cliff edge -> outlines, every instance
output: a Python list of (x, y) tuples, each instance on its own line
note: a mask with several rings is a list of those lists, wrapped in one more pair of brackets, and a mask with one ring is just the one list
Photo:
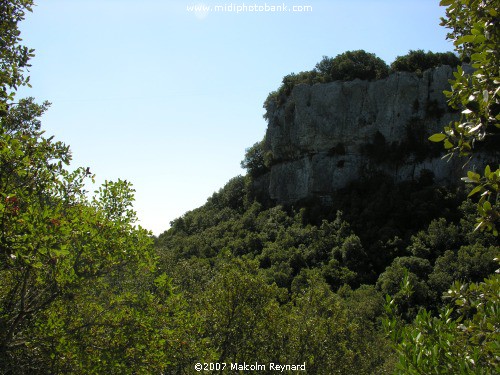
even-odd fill
[(449, 89), (453, 71), (448, 65), (426, 71), (422, 74), (397, 72), (384, 79), (373, 81), (353, 80), (311, 85), (301, 84), (294, 87), (289, 96), (280, 102), (272, 101), (266, 103), (268, 126), (263, 150), (270, 155), (270, 171), (256, 180), (256, 186), (278, 204), (290, 204), (305, 198), (318, 197), (328, 200), (335, 191), (346, 186), (350, 182), (375, 173), (384, 173), (399, 181), (417, 179), (424, 170), (432, 172), (436, 183), (447, 184), (454, 182), (464, 173), (461, 167), (465, 161), (455, 158), (449, 162), (441, 159), (443, 154), (442, 145), (433, 144), (427, 139), (429, 135), (442, 131), (444, 125), (459, 118), (459, 113), (451, 111), (442, 92)]

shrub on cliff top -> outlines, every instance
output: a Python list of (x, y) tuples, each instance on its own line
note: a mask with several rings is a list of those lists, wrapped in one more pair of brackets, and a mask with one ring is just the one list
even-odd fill
[(426, 52), (422, 50), (410, 50), (409, 53), (403, 56), (398, 56), (391, 65), (391, 71), (400, 71), (421, 73), (428, 69), (434, 68), (443, 65), (447, 65), (455, 67), (461, 64), (460, 60), (453, 52), (439, 53), (434, 53), (430, 51)]
[(282, 83), (278, 90), (271, 92), (268, 96), (264, 104), (264, 108), (268, 108), (268, 106), (271, 102), (275, 102), (279, 105), (283, 103), (290, 94), (295, 86), (302, 83), (310, 85), (318, 83), (325, 83), (338, 80), (347, 81), (356, 79), (369, 80), (379, 79), (387, 77), (389, 73), (389, 68), (385, 62), (374, 54), (365, 52), (364, 50), (358, 50), (356, 51), (348, 51), (333, 58), (325, 56), (316, 66), (313, 70), (296, 73), (292, 73), (283, 77)]
[[(406, 71), (421, 74), (426, 70), (443, 65), (448, 65), (455, 67), (461, 64), (461, 60), (453, 52), (439, 53), (435, 53), (430, 51), (426, 52), (422, 50), (410, 50), (408, 54), (397, 57), (390, 67), (381, 59), (374, 54), (361, 50), (345, 52), (334, 57), (323, 56), (322, 60), (317, 64), (313, 70), (289, 74), (283, 77), (282, 83), (278, 90), (271, 92), (268, 96), (264, 104), (264, 108), (268, 109), (270, 103), (275, 102), (278, 106), (284, 103), (286, 99), (291, 93), (294, 87), (302, 83), (310, 85), (318, 83), (326, 83), (339, 80), (342, 81), (350, 81), (355, 79), (370, 80), (375, 80), (384, 78), (388, 76), (390, 72)], [(267, 119), (267, 113), (263, 117)]]
[(379, 79), (387, 77), (389, 73), (389, 68), (385, 62), (372, 53), (368, 53), (363, 50), (358, 50), (354, 51), (349, 51), (338, 55), (334, 58), (330, 58), (326, 56), (317, 64), (315, 69), (319, 74), (324, 76), (326, 81), (330, 81), (341, 80), (348, 81), (356, 79), (369, 80)]

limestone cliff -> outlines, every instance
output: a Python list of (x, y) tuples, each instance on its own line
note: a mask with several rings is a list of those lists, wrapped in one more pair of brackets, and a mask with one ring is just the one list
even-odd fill
[(448, 80), (452, 77), (452, 67), (442, 66), (419, 74), (398, 72), (385, 79), (374, 81), (355, 80), (346, 82), (340, 81), (310, 86), (303, 84), (294, 87), (290, 95), (282, 103), (271, 102), (267, 104), (268, 129), (266, 135), (265, 149), (272, 154), (272, 163), (269, 173), (255, 182), (262, 188), (266, 189), (269, 197), (278, 203), (288, 204), (312, 196), (329, 198), (336, 190), (345, 186), (351, 181), (370, 174), (382, 172), (392, 176), (396, 182), (418, 178), (422, 170), (433, 171), (437, 183), (456, 181), (464, 172), (460, 169), (464, 161), (457, 158), (451, 162), (442, 161), (441, 144), (433, 145), (427, 139), (428, 135), (441, 131), (444, 125), (460, 116), (450, 111), (442, 92), (450, 87)]

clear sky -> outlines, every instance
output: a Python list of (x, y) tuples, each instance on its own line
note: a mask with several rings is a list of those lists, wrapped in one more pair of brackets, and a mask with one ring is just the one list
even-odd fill
[[(224, 1), (112, 0), (35, 0), (37, 6), (21, 25), (23, 43), (36, 50), (30, 71), (32, 89), (22, 89), (17, 97), (34, 96), (38, 101), (49, 100), (53, 105), (42, 120), (47, 133), (70, 145), (73, 153), (72, 166), (90, 167), (99, 182), (121, 178), (131, 181), (136, 189), (136, 207), (141, 225), (158, 234), (167, 229), (170, 221), (201, 205), (231, 178), (246, 172), (239, 167), (246, 149), (264, 137), (266, 126), (262, 105), (269, 92), (277, 89), (286, 74), (312, 69), (324, 55), (333, 57), (348, 50), (364, 49), (391, 63), (397, 56), (406, 54), (411, 48), (441, 52), (454, 50), (452, 44), (445, 39), (446, 31), (438, 22), (444, 11), (437, 0), (279, 0)], [(188, 5), (203, 4), (208, 7), (225, 6), (226, 12), (188, 11)], [(277, 6), (285, 4), (290, 12), (256, 12), (254, 6)], [(293, 12), (293, 6), (311, 6), (313, 11)], [(246, 11), (234, 12), (241, 5), (247, 5)]]

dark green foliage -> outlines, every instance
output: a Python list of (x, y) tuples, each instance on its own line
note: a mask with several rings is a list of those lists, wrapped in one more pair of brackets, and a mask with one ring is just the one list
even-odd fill
[(321, 62), (316, 65), (316, 69), (320, 74), (324, 76), (326, 81), (334, 81), (339, 80), (348, 81), (356, 79), (369, 80), (381, 79), (387, 77), (389, 73), (389, 69), (385, 62), (372, 53), (368, 53), (363, 50), (358, 50), (354, 51), (348, 51), (339, 55), (334, 58), (324, 56)]
[(368, 53), (363, 50), (358, 50), (354, 51), (348, 51), (333, 58), (325, 56), (319, 63), (317, 63), (315, 69), (298, 73), (292, 73), (284, 77), (281, 85), (278, 90), (270, 93), (263, 106), (267, 109), (271, 103), (282, 105), (291, 93), (294, 87), (300, 84), (304, 84), (311, 85), (319, 83), (326, 83), (339, 80), (344, 81), (350, 81), (355, 79), (370, 80), (382, 79), (388, 76), (389, 69), (385, 62), (372, 53)]
[(458, 214), (457, 207), (463, 198), (463, 194), (442, 188), (438, 188), (431, 184), (424, 183), (421, 177), (415, 181), (396, 184), (389, 177), (382, 175), (375, 176), (354, 182), (344, 189), (340, 190), (334, 197), (333, 206), (326, 211), (319, 209), (320, 202), (315, 206), (308, 207), (305, 212), (306, 217), (312, 219), (321, 214), (331, 218), (336, 210), (342, 210), (346, 221), (350, 223), (354, 231), (361, 239), (367, 254), (368, 263), (372, 264), (376, 273), (381, 273), (397, 254), (401, 254), (409, 243), (410, 236), (420, 229), (426, 228), (430, 220), (445, 214), (455, 220)]
[[(427, 139), (430, 134), (426, 130), (424, 122), (420, 119), (416, 118), (412, 118), (405, 127), (405, 136), (398, 142), (388, 143), (383, 134), (378, 131), (373, 134), (371, 142), (364, 145), (361, 150), (368, 158), (378, 164), (383, 163), (391, 165), (401, 165), (410, 162), (421, 162), (428, 159), (436, 158), (442, 154), (442, 150), (439, 146), (428, 141)], [(427, 110), (426, 116), (435, 119), (439, 119), (444, 112), (439, 106), (431, 104)]]
[[(494, 236), (480, 238), (473, 232), (473, 228), (449, 223), (443, 218), (431, 221), (426, 230), (420, 231), (411, 238), (411, 242), (405, 251), (413, 255), (395, 258), (392, 263), (379, 278), (377, 284), (384, 293), (396, 296), (399, 291), (399, 284), (405, 270), (409, 271), (410, 280), (414, 289), (411, 299), (406, 301), (405, 311), (410, 309), (415, 313), (419, 307), (424, 307), (429, 310), (433, 310), (441, 304), (440, 296), (449, 289), (455, 280), (460, 280), (466, 282), (479, 282), (493, 273), (497, 267), (494, 259), (498, 254), (499, 242)], [(464, 225), (472, 215), (467, 212), (469, 204), (465, 203), (461, 209), (463, 216), (461, 221)]]
[(246, 169), (251, 177), (256, 178), (268, 172), (271, 162), (271, 155), (266, 153), (264, 146), (265, 139), (260, 142), (255, 143), (252, 147), (248, 148), (245, 153), (245, 157), (243, 161), (241, 161), (241, 166)]
[(494, 260), (498, 253), (498, 247), (492, 245), (487, 247), (478, 243), (471, 245), (461, 246), (458, 251), (449, 250), (436, 259), (433, 271), (428, 278), (428, 283), (432, 289), (436, 291), (439, 295), (447, 291), (454, 280), (458, 280), (470, 282), (479, 282), (489, 275), (495, 272), (497, 265)]
[(403, 56), (398, 56), (391, 65), (391, 71), (415, 72), (420, 74), (429, 69), (444, 65), (448, 65), (452, 67), (455, 67), (461, 64), (460, 60), (453, 52), (439, 53), (435, 53), (430, 51), (426, 52), (422, 50), (410, 50), (409, 53)]
[(431, 222), (428, 227), (427, 230), (418, 232), (417, 235), (412, 237), (412, 242), (408, 249), (414, 256), (425, 258), (433, 261), (447, 250), (455, 248), (461, 243), (463, 242), (458, 229), (454, 224), (448, 224), (445, 218), (441, 218)]
[(218, 193), (214, 193), (208, 200), (215, 208), (221, 209), (227, 208), (238, 211), (243, 211), (244, 207), (244, 201), (246, 188), (245, 185), (245, 180), (243, 176), (238, 176), (233, 178), (221, 189), (220, 189)]
[[(254, 201), (253, 185), (240, 179), (232, 181), (209, 199), (204, 206), (190, 212), (172, 223), (172, 228), (157, 239), (157, 249), (163, 271), (175, 275), (172, 284), (183, 291), (191, 306), (190, 312), (200, 317), (198, 350), (213, 360), (253, 361), (257, 358), (269, 361), (296, 363), (306, 362), (309, 373), (352, 373), (361, 374), (392, 373), (397, 360), (381, 336), (380, 327), (384, 294), (391, 294), (385, 309), (392, 319), (386, 320), (389, 335), (395, 340), (401, 373), (486, 373), (497, 365), (498, 341), (497, 287), (494, 280), (461, 288), (451, 297), (461, 306), (455, 315), (444, 309), (443, 292), (457, 290), (452, 284), (457, 278), (468, 283), (478, 282), (494, 272), (499, 243), (495, 235), (480, 235), (474, 231), (473, 209), (470, 204), (460, 205), (465, 196), (464, 192), (433, 186), (433, 173), (425, 170), (414, 176), (413, 181), (398, 184), (383, 174), (368, 175), (332, 196), (333, 205), (327, 206), (314, 199), (296, 203), (293, 207), (274, 206), (267, 201)], [(336, 79), (376, 79), (387, 75), (387, 69), (375, 57), (360, 51), (340, 55), (334, 59), (324, 58), (313, 71), (286, 76), (280, 89), (269, 96), (266, 105), (283, 105), (296, 85), (329, 82)], [(375, 162), (396, 167), (407, 159), (421, 161), (437, 155), (437, 148), (419, 141), (428, 137), (420, 120), (407, 123), (406, 138), (397, 144), (388, 144), (380, 132), (365, 149)], [(454, 64), (456, 57), (449, 54), (435, 54), (415, 51), (393, 63), (396, 69), (420, 72), (440, 64)], [(272, 161), (271, 155), (264, 155), (262, 142), (249, 149), (242, 165), (248, 169), (247, 181), (264, 180)], [(425, 111), (426, 119), (440, 119), (445, 110), (431, 102), (423, 109), (417, 101), (412, 108), (416, 114)], [(284, 109), (286, 121), (293, 120), (295, 106), (290, 101)], [(341, 144), (329, 151), (333, 155), (342, 155), (346, 148)], [(468, 356), (459, 360), (462, 345)], [(441, 315), (433, 319), (432, 313), (440, 311)]]
[(326, 82), (325, 77), (322, 73), (315, 70), (311, 70), (313, 71), (308, 71), (296, 73), (292, 73), (284, 77), (282, 81), (282, 85), (280, 88), (280, 92), (284, 94), (285, 96), (289, 96), (293, 88), (294, 87), (299, 84), (303, 84), (312, 85), (318, 83), (322, 83)]
[[(354, 288), (364, 283), (375, 283), (379, 275), (390, 266), (395, 258), (399, 259), (393, 266), (400, 270), (409, 269), (422, 284), (422, 288), (428, 288), (435, 261), (449, 250), (458, 250), (466, 244), (474, 245), (479, 239), (470, 233), (474, 228), (457, 226), (458, 217), (469, 213), (460, 213), (457, 207), (463, 195), (432, 186), (431, 179), (423, 176), (415, 182), (398, 184), (380, 174), (368, 180), (358, 182), (339, 192), (340, 199), (334, 199), (334, 206), (327, 208), (315, 201), (303, 202), (303, 209), (276, 207), (267, 208), (256, 202), (250, 205), (244, 199), (248, 186), (243, 184), (241, 177), (232, 180), (202, 207), (190, 212), (173, 222), (172, 228), (158, 238), (157, 246), (166, 250), (178, 261), (188, 258), (206, 258), (213, 264), (220, 255), (226, 253), (240, 257), (245, 256), (258, 260), (262, 274), (267, 281), (290, 290), (300, 289), (311, 270), (318, 269), (318, 274), (335, 290), (347, 284)], [(435, 306), (439, 301), (440, 294), (432, 292), (432, 288), (419, 297), (418, 306)], [(447, 216), (453, 223), (444, 219), (430, 220), (444, 213), (443, 209), (448, 212)], [(400, 272), (394, 274), (394, 286), (399, 284)], [(492, 269), (488, 265), (480, 275), (487, 275)], [(493, 242), (483, 242), (481, 246), (488, 248)], [(230, 204), (234, 201), (240, 202), (238, 207)], [(341, 215), (339, 208), (347, 213)], [(226, 196), (235, 198), (221, 199)]]
[[(415, 317), (421, 307), (432, 306), (436, 299), (435, 295), (425, 282), (416, 274), (408, 270), (404, 265), (417, 267), (423, 263), (425, 264), (425, 260), (415, 259), (406, 259), (396, 258), (391, 266), (387, 267), (386, 271), (381, 274), (376, 285), (383, 295), (391, 295), (398, 306), (402, 318), (407, 322), (411, 322)], [(406, 274), (412, 286), (413, 292), (409, 297), (406, 296), (405, 291), (401, 286), (401, 281)]]

